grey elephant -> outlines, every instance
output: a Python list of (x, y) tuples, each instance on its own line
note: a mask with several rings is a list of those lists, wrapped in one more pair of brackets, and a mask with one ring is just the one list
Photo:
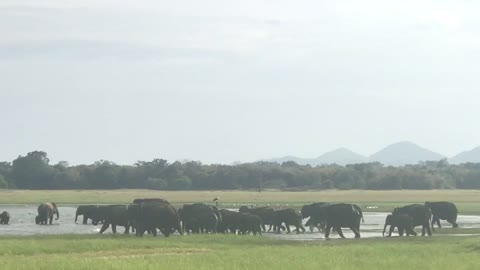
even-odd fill
[(6, 211), (5, 211), (0, 214), (0, 224), (4, 225), (8, 225), (10, 218), (10, 214)]
[(413, 218), (410, 216), (406, 214), (391, 214), (386, 217), (384, 228), (383, 231), (383, 235), (385, 235), (387, 225), (388, 226), (390, 226), (388, 234), (388, 237), (391, 237), (391, 235), (395, 228), (398, 228), (399, 236), (403, 236), (403, 235), (406, 230), (407, 237), (411, 235), (415, 236), (417, 235), (415, 231), (413, 229)]
[(413, 226), (422, 226), (422, 236), (425, 236), (426, 231), (430, 237), (432, 235), (431, 224), (432, 214), (430, 209), (424, 205), (418, 204), (412, 204), (403, 207), (395, 208), (392, 213), (393, 215), (402, 214), (407, 214), (412, 218), (413, 222)]
[(242, 206), (238, 209), (240, 213), (247, 213), (259, 216), (261, 218), (262, 222), (261, 226), (263, 231), (264, 231), (265, 233), (266, 229), (265, 225), (270, 225), (269, 232), (272, 228), (272, 221), (273, 215), (275, 211), (274, 209), (270, 207), (266, 207), (250, 208), (246, 206)]
[(302, 216), (300, 212), (294, 209), (288, 208), (289, 209), (284, 209), (275, 211), (272, 218), (272, 222), (274, 227), (274, 230), (278, 233), (279, 233), (283, 223), (284, 223), (288, 234), (289, 233), (291, 232), (290, 228), (290, 224), (296, 227), (295, 231), (298, 233), (303, 232), (305, 232), (305, 228), (302, 224)]
[(94, 219), (95, 211), (97, 211), (99, 206), (95, 205), (82, 205), (77, 207), (75, 218), (75, 223), (77, 223), (78, 217), (79, 216), (83, 216), (83, 224), (87, 224), (88, 223), (88, 219), (92, 219), (92, 223), (95, 223)]
[(458, 224), (456, 223), (458, 212), (457, 208), (456, 208), (455, 204), (454, 204), (450, 202), (425, 202), (425, 206), (429, 208), (431, 208), (430, 209), (432, 213), (432, 221), (431, 226), (433, 231), (435, 222), (437, 224), (440, 229), (441, 227), (440, 220), (445, 220), (451, 224), (452, 224), (453, 228), (458, 228)]
[(127, 212), (130, 220), (133, 220), (136, 228), (136, 236), (142, 237), (146, 231), (150, 233), (154, 236), (157, 236), (157, 228), (167, 237), (176, 230), (183, 235), (183, 231), (182, 229), (179, 215), (176, 209), (170, 203), (154, 202), (148, 202), (146, 203), (132, 204), (128, 206)]
[(200, 203), (196, 203), (194, 204), (185, 204), (178, 212), (180, 216), (182, 222), (183, 230), (187, 233), (191, 232), (194, 233), (216, 233), (219, 224), (223, 222), (221, 214), (217, 207)]
[(52, 202), (48, 202), (42, 204), (38, 206), (37, 211), (38, 209), (38, 214), (35, 219), (36, 223), (41, 225), (52, 224), (53, 217), (55, 214), (57, 215), (56, 220), (60, 219), (59, 218), (59, 212), (56, 204)]
[(129, 234), (131, 226), (133, 228), (133, 221), (129, 217), (127, 211), (129, 205), (107, 205), (105, 206), (99, 206), (95, 212), (92, 218), (92, 225), (98, 225), (98, 223), (103, 221), (103, 224), (101, 228), (99, 233), (101, 234), (111, 226), (113, 234), (117, 234), (116, 226), (123, 226), (125, 229), (124, 234)]

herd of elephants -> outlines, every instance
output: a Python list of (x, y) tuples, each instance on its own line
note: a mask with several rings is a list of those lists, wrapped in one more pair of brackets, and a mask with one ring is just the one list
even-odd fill
[[(237, 211), (225, 209), (219, 209), (215, 206), (201, 203), (187, 204), (177, 209), (166, 200), (158, 198), (147, 198), (145, 199), (135, 199), (132, 204), (118, 205), (86, 205), (78, 206), (75, 218), (75, 224), (79, 216), (83, 216), (83, 224), (87, 224), (90, 219), (93, 225), (103, 224), (99, 232), (102, 233), (111, 226), (113, 233), (116, 233), (116, 226), (125, 226), (125, 233), (135, 232), (136, 236), (143, 236), (146, 232), (156, 237), (158, 229), (164, 236), (168, 236), (176, 231), (181, 234), (188, 233), (218, 233), (249, 234), (260, 235), (267, 230), (266, 225), (275, 232), (279, 233), (283, 230), (291, 232), (290, 226), (295, 226), (294, 232), (301, 233), (305, 232), (302, 219), (308, 219), (305, 225), (310, 227), (312, 233), (315, 228), (324, 233), (327, 240), (332, 229), (337, 232), (340, 237), (345, 238), (341, 228), (348, 228), (353, 231), (355, 238), (360, 238), (360, 226), (363, 221), (362, 209), (356, 204), (335, 203), (319, 202), (302, 206), (301, 211), (291, 208), (276, 210), (270, 207), (253, 207), (243, 206)], [(432, 235), (435, 223), (440, 227), (440, 220), (445, 220), (452, 224), (454, 228), (459, 227), (456, 222), (458, 212), (455, 204), (448, 202), (427, 202), (423, 204), (413, 204), (396, 208), (386, 218), (383, 232), (384, 236), (389, 225), (388, 237), (397, 228), (399, 235), (417, 235), (413, 228), (422, 225), (422, 235)], [(56, 203), (45, 203), (38, 206), (38, 214), (35, 218), (36, 224), (44, 225), (51, 224), (55, 215), (58, 220), (60, 215)], [(5, 211), (0, 214), (0, 224), (9, 224), (10, 214)]]

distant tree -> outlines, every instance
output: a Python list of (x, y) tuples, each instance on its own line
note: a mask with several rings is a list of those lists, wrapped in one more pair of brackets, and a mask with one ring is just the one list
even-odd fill
[(48, 189), (52, 188), (51, 184), (52, 180), (52, 170), (49, 164), (49, 160), (46, 152), (40, 151), (35, 151), (27, 154), (25, 157), (21, 156), (14, 160), (12, 164), (12, 176), (18, 188), (41, 189)]

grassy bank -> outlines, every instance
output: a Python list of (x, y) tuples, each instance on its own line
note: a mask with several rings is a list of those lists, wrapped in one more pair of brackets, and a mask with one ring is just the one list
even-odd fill
[(286, 192), (274, 191), (257, 192), (247, 191), (163, 191), (141, 190), (69, 190), (55, 191), (43, 190), (39, 191), (21, 190), (0, 190), (0, 204), (35, 204), (47, 201), (52, 201), (62, 204), (103, 204), (126, 203), (131, 202), (134, 198), (151, 197), (158, 197), (167, 199), (171, 202), (178, 205), (191, 202), (211, 202), (213, 198), (220, 197), (220, 207), (237, 208), (240, 204), (270, 205), (276, 207), (299, 207), (307, 203), (322, 201), (335, 202), (349, 202), (358, 203), (366, 211), (391, 211), (393, 207), (410, 203), (422, 203), (426, 201), (451, 201), (456, 203), (461, 214), (480, 214), (480, 191), (474, 190), (432, 190), (424, 191), (412, 190), (390, 191), (375, 191), (357, 190), (339, 191), (335, 190), (319, 191)]
[(3, 269), (155, 269), (307, 269), (459, 269), (476, 269), (480, 263), (480, 237), (419, 237), (382, 239), (340, 240), (305, 242), (296, 242), (275, 240), (264, 237), (219, 235), (176, 236), (167, 239), (147, 237), (140, 239), (134, 237), (114, 236), (76, 236), (64, 235), (66, 236), (6, 237), (0, 238), (0, 259)]

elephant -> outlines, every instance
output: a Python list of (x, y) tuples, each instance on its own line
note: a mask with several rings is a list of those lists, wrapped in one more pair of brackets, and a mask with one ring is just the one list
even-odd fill
[(257, 215), (252, 214), (248, 213), (241, 213), (224, 209), (221, 209), (220, 212), (222, 216), (222, 223), (220, 223), (218, 227), (218, 231), (223, 233), (227, 233), (229, 232), (235, 234), (238, 232), (240, 234), (247, 234), (252, 233), (255, 235), (262, 235), (262, 226), (263, 222), (261, 218)]
[(8, 225), (10, 219), (10, 215), (7, 211), (3, 211), (0, 215), (0, 224), (4, 225)]
[(239, 213), (239, 222), (238, 226), (240, 235), (241, 234), (246, 234), (253, 233), (253, 235), (258, 235), (256, 234), (262, 235), (262, 223), (263, 225), (262, 219), (258, 216), (253, 214), (245, 213)]
[(418, 204), (412, 204), (406, 206), (395, 208), (392, 213), (393, 215), (400, 214), (407, 214), (412, 218), (413, 222), (413, 227), (422, 226), (422, 236), (425, 236), (426, 231), (430, 237), (432, 234), (431, 228), (431, 224), (432, 214), (430, 208), (424, 205)]
[(35, 217), (36, 224), (46, 225), (47, 224), (52, 224), (52, 222), (54, 214), (56, 214), (57, 215), (56, 220), (60, 219), (59, 218), (59, 212), (57, 207), (55, 203), (51, 202), (47, 202), (38, 206), (37, 211), (38, 209), (38, 216)]
[(75, 218), (75, 223), (77, 223), (78, 217), (79, 216), (83, 216), (83, 224), (87, 224), (88, 223), (88, 219), (92, 219), (92, 223), (94, 222), (93, 220), (95, 213), (98, 209), (98, 206), (96, 205), (82, 205), (77, 207)]
[(146, 203), (134, 204), (128, 205), (127, 212), (130, 220), (134, 221), (136, 228), (136, 236), (141, 237), (144, 235), (145, 231), (151, 232), (153, 236), (157, 236), (157, 228), (167, 237), (176, 230), (183, 236), (183, 231), (181, 226), (179, 214), (175, 208), (169, 203), (150, 202)]
[(455, 204), (454, 204), (450, 202), (425, 202), (425, 206), (429, 208), (431, 208), (430, 209), (432, 213), (432, 219), (431, 226), (433, 231), (435, 222), (437, 224), (439, 228), (441, 228), (440, 219), (445, 220), (451, 224), (452, 224), (453, 228), (458, 228), (458, 224), (456, 223), (458, 212), (457, 208), (456, 208)]
[(403, 236), (405, 230), (408, 237), (409, 236), (411, 235), (416, 236), (417, 234), (413, 229), (413, 221), (412, 217), (406, 214), (391, 214), (386, 217), (384, 228), (383, 231), (383, 235), (385, 235), (386, 227), (390, 226), (389, 230), (388, 237), (391, 237), (391, 235), (395, 228), (396, 227), (398, 228), (399, 236)]
[(241, 213), (224, 209), (220, 209), (219, 211), (222, 217), (222, 221), (219, 225), (218, 223), (217, 231), (223, 233), (229, 233), (236, 234), (238, 229), (239, 229), (240, 220), (241, 216), (240, 218)]
[(355, 238), (360, 238), (360, 221), (364, 222), (363, 221), (363, 214), (361, 209), (358, 205), (352, 204), (348, 204), (341, 203), (337, 204), (333, 204), (327, 205), (320, 207), (316, 207), (314, 212), (311, 217), (313, 217), (319, 222), (325, 222), (325, 238), (329, 239), (330, 232), (332, 228), (338, 233), (341, 238), (345, 238), (345, 237), (341, 228), (350, 228), (353, 232), (355, 234)]
[(179, 210), (179, 214), (182, 221), (183, 230), (188, 233), (190, 232), (195, 233), (216, 233), (218, 225), (223, 222), (221, 214), (217, 207), (200, 203), (194, 204), (187, 204), (183, 206), (181, 210)]
[(296, 228), (295, 232), (300, 233), (300, 231), (305, 232), (305, 228), (302, 224), (302, 216), (300, 212), (296, 210), (291, 208), (287, 208), (287, 209), (278, 210), (274, 212), (272, 219), (273, 227), (274, 225), (274, 230), (278, 233), (280, 233), (280, 229), (282, 225), (282, 223), (285, 223), (285, 226), (288, 234), (292, 231), (290, 229), (290, 225), (296, 226)]
[(275, 211), (274, 209), (270, 207), (266, 207), (250, 208), (246, 206), (242, 206), (238, 209), (240, 213), (248, 213), (256, 215), (260, 217), (262, 221), (261, 227), (265, 233), (266, 229), (265, 225), (270, 225), (269, 232), (271, 229), (273, 224), (272, 219)]
[(98, 225), (99, 221), (103, 221), (103, 224), (101, 228), (99, 233), (101, 234), (111, 225), (113, 234), (117, 234), (116, 226), (123, 226), (125, 229), (124, 234), (129, 234), (130, 228), (133, 227), (133, 222), (129, 218), (127, 211), (129, 205), (107, 205), (105, 206), (98, 206), (97, 210), (94, 213), (92, 220), (92, 225)]

